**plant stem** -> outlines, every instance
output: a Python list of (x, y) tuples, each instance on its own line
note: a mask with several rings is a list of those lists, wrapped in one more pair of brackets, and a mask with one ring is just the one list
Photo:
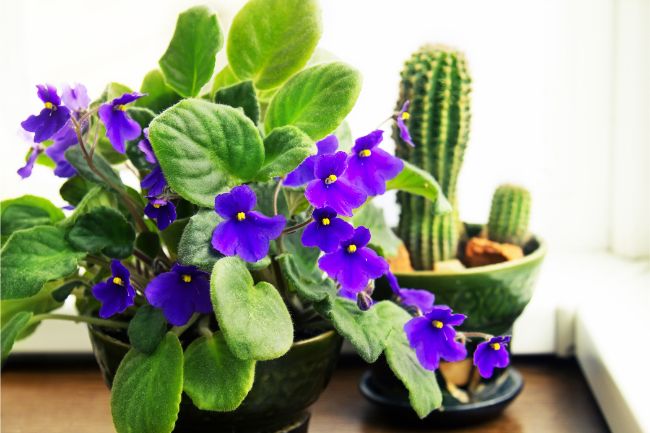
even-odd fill
[(312, 218), (310, 218), (300, 223), (290, 227), (284, 229), (282, 233), (283, 234), (289, 234), (295, 232), (299, 230), (307, 225), (312, 222)]
[(62, 314), (57, 314), (50, 313), (46, 314), (41, 314), (33, 316), (29, 323), (36, 323), (46, 319), (55, 320), (61, 320), (72, 321), (80, 324), (81, 322), (104, 327), (125, 329), (128, 328), (128, 323), (119, 321), (103, 319), (89, 316), (78, 316)]
[(188, 321), (185, 325), (180, 326), (176, 326), (171, 329), (171, 332), (175, 334), (175, 335), (179, 337), (189, 328), (196, 322), (200, 316), (198, 313), (194, 313), (193, 315)]
[(282, 185), (283, 179), (281, 178), (278, 182), (274, 192), (273, 201), (273, 205), (274, 215), (278, 215), (278, 203), (279, 193)]

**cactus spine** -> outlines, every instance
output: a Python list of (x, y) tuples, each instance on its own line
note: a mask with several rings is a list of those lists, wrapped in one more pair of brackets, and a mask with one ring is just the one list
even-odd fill
[(528, 225), (530, 216), (531, 198), (529, 191), (522, 187), (506, 184), (498, 187), (495, 191), (493, 195), (487, 231), (488, 238), (493, 241), (503, 243), (509, 243), (519, 245), (523, 245), (528, 231)]
[(410, 100), (409, 117), (406, 121), (416, 147), (412, 148), (400, 139), (398, 131), (394, 130), (397, 155), (432, 174), (440, 184), (445, 195), (455, 210), (447, 215), (433, 216), (433, 203), (405, 192), (397, 194), (401, 209), (398, 233), (410, 252), (413, 268), (421, 270), (432, 269), (435, 263), (456, 257), (459, 239), (462, 229), (457, 210), (456, 189), (459, 172), (462, 164), (469, 133), (471, 81), (463, 53), (441, 46), (425, 46), (413, 55), (405, 64), (401, 74), (400, 96), (397, 106), (399, 110), (405, 100)]

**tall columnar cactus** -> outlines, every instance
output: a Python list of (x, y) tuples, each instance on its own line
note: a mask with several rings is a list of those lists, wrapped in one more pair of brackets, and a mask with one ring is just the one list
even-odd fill
[(529, 191), (522, 187), (506, 184), (500, 186), (495, 190), (492, 201), (487, 231), (488, 238), (493, 241), (503, 243), (510, 243), (522, 246), (528, 231), (528, 226), (530, 214), (531, 198)]
[(397, 155), (432, 174), (440, 184), (444, 193), (454, 208), (453, 212), (440, 216), (433, 216), (433, 203), (407, 193), (398, 193), (398, 200), (402, 208), (398, 230), (410, 253), (413, 267), (421, 270), (432, 269), (436, 263), (456, 257), (462, 227), (456, 207), (456, 186), (469, 134), (471, 81), (465, 59), (462, 53), (443, 46), (425, 46), (414, 54), (405, 64), (401, 74), (400, 97), (397, 105), (399, 109), (406, 100), (410, 100), (409, 116), (405, 119), (416, 147), (411, 147), (400, 139), (396, 128), (394, 134)]

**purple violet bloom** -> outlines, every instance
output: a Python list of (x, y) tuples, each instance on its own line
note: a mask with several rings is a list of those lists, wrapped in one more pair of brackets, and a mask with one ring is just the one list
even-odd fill
[(487, 341), (480, 343), (477, 347), (474, 353), (474, 363), (477, 367), (480, 375), (485, 378), (491, 378), (495, 367), (504, 368), (508, 366), (509, 362), (509, 355), (507, 350), (507, 346), (511, 339), (511, 336), (496, 336)]
[(331, 154), (335, 153), (338, 147), (338, 138), (334, 135), (330, 135), (317, 142), (316, 145), (318, 150), (316, 155), (309, 156), (291, 172), (286, 177), (283, 183), (286, 186), (293, 187), (297, 187), (315, 179), (314, 170), (315, 163), (318, 156)]
[(412, 140), (410, 133), (405, 123), (405, 120), (409, 120), (410, 116), (409, 112), (407, 111), (410, 105), (410, 100), (406, 100), (403, 105), (396, 117), (396, 121), (398, 128), (400, 132), (400, 138), (410, 146), (415, 148), (415, 145)]
[(76, 174), (76, 169), (69, 163), (65, 157), (65, 152), (71, 147), (77, 144), (77, 136), (72, 124), (69, 120), (65, 126), (58, 131), (52, 138), (54, 143), (46, 149), (45, 153), (57, 164), (54, 170), (54, 174), (59, 177), (68, 178)]
[(286, 222), (285, 217), (279, 214), (271, 218), (253, 210), (256, 204), (256, 196), (253, 190), (247, 185), (241, 185), (234, 188), (229, 192), (215, 196), (215, 212), (225, 220), (218, 224), (213, 233), (212, 244), (214, 249), (227, 256), (232, 256), (236, 255), (248, 262), (257, 262), (267, 255), (271, 240), (278, 238), (284, 229)]
[(159, 230), (163, 230), (176, 220), (177, 215), (175, 205), (170, 201), (160, 198), (148, 197), (149, 202), (144, 209), (144, 213), (150, 218), (156, 220), (157, 226)]
[(41, 153), (43, 153), (44, 149), (40, 143), (33, 143), (28, 157), (26, 162), (24, 166), (18, 169), (17, 172), (21, 177), (23, 179), (27, 178), (27, 177), (31, 176), (36, 160)]
[(386, 192), (386, 182), (396, 177), (403, 168), (404, 164), (400, 159), (377, 147), (383, 140), (383, 130), (376, 130), (365, 136), (357, 139), (347, 162), (348, 166), (344, 176), (353, 184), (361, 188), (370, 196), (380, 195)]
[(130, 271), (120, 263), (120, 261), (113, 259), (111, 265), (112, 276), (105, 281), (97, 284), (92, 288), (92, 293), (95, 298), (103, 303), (99, 311), (100, 318), (108, 318), (115, 314), (123, 312), (130, 306), (134, 304), (135, 291), (130, 282)]
[(435, 299), (434, 294), (425, 290), (401, 288), (394, 274), (388, 271), (385, 275), (389, 283), (389, 285), (394, 294), (397, 298), (398, 302), (405, 306), (416, 308), (425, 313), (430, 311), (433, 307)]
[(66, 85), (63, 89), (61, 98), (66, 107), (75, 112), (79, 112), (83, 111), (87, 109), (90, 103), (90, 99), (87, 93), (87, 88), (83, 85), (78, 83), (73, 87)]
[(315, 209), (312, 215), (313, 222), (307, 225), (302, 235), (302, 242), (304, 246), (311, 247), (317, 247), (326, 253), (330, 253), (337, 250), (341, 241), (348, 239), (352, 236), (354, 229), (352, 225), (345, 221), (337, 217), (337, 213), (329, 207), (319, 209)]
[(144, 154), (146, 161), (151, 164), (158, 164), (158, 162), (149, 139), (148, 128), (143, 129), (143, 139), (138, 143), (138, 147), (140, 151)]
[(448, 306), (434, 306), (430, 311), (422, 316), (414, 317), (405, 324), (404, 329), (410, 345), (415, 351), (418, 359), (423, 368), (430, 370), (437, 370), (441, 358), (450, 362), (460, 361), (465, 358), (467, 354), (465, 346), (461, 343), (456, 341), (456, 331), (454, 327), (462, 324), (467, 316), (460, 314), (454, 314)]
[(148, 190), (148, 196), (156, 196), (161, 195), (167, 185), (167, 182), (160, 165), (156, 165), (146, 177), (142, 179), (141, 183), (141, 187)]
[(130, 140), (134, 140), (139, 137), (141, 133), (141, 129), (140, 125), (126, 114), (127, 105), (145, 95), (138, 92), (132, 93), (127, 93), (107, 103), (102, 104), (98, 111), (99, 118), (106, 127), (106, 135), (116, 151), (123, 154), (125, 151), (126, 141)]
[(371, 237), (370, 231), (361, 225), (355, 229), (353, 235), (348, 239), (342, 242), (339, 249), (332, 253), (325, 254), (318, 262), (320, 269), (327, 273), (329, 277), (337, 281), (343, 290), (351, 294), (355, 294), (365, 290), (371, 280), (380, 277), (388, 271), (388, 263), (371, 249), (366, 247)]
[(365, 201), (367, 197), (364, 192), (351, 184), (343, 175), (347, 167), (346, 159), (347, 155), (343, 152), (336, 152), (335, 154), (318, 156), (316, 158), (314, 172), (316, 179), (309, 182), (306, 188), (305, 195), (310, 204), (317, 208), (329, 206), (338, 214), (349, 216), (353, 215), (352, 210), (361, 206)]
[(55, 87), (50, 85), (37, 85), (37, 94), (45, 106), (38, 115), (32, 115), (20, 124), (27, 131), (35, 133), (34, 138), (34, 142), (39, 143), (49, 139), (60, 129), (64, 126), (70, 117), (70, 113), (69, 109), (62, 105), (60, 98)]
[(176, 263), (169, 272), (161, 273), (148, 283), (145, 292), (145, 296), (150, 304), (161, 309), (169, 323), (175, 326), (184, 326), (195, 312), (208, 314), (212, 312), (212, 306), (210, 298), (210, 290), (209, 275), (193, 266), (183, 266)]

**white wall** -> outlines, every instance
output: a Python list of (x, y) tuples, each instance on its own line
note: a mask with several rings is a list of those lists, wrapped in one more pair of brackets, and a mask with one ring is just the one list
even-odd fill
[[(605, 249), (608, 241), (609, 157), (612, 110), (612, 0), (491, 0), (418, 0), (378, 1), (322, 0), (326, 30), (321, 44), (361, 70), (365, 77), (364, 89), (350, 119), (354, 134), (364, 134), (376, 126), (394, 108), (399, 70), (403, 61), (424, 42), (442, 42), (466, 51), (474, 80), (472, 133), (460, 184), (460, 211), (466, 220), (485, 221), (494, 186), (505, 181), (521, 182), (532, 190), (534, 199), (532, 228), (547, 238), (554, 249)], [(196, 2), (172, 0), (142, 1), (24, 0), (3, 2), (0, 27), (3, 65), (0, 72), (4, 86), (0, 110), (2, 154), (0, 161), (2, 199), (31, 192), (55, 199), (61, 181), (39, 166), (30, 180), (21, 181), (14, 171), (21, 165), (27, 147), (16, 135), (21, 120), (41, 107), (34, 90), (35, 83), (84, 82), (95, 97), (108, 81), (119, 81), (137, 88), (143, 75), (155, 66), (172, 33), (177, 12)], [(224, 24), (243, 1), (225, 0), (206, 2), (219, 12)], [(385, 199), (390, 220), (395, 224), (397, 215), (392, 196)]]

